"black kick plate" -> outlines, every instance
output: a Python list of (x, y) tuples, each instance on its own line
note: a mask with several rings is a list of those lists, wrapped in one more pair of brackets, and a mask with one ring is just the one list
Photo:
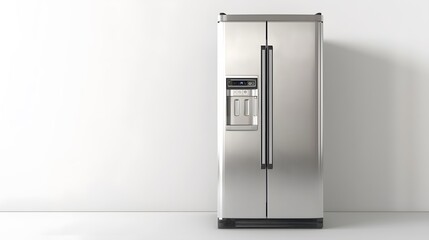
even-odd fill
[(267, 218), (263, 219), (253, 219), (231, 218), (226, 218), (222, 219), (218, 219), (218, 229), (245, 228), (323, 228), (323, 218), (311, 218), (289, 219), (271, 219)]

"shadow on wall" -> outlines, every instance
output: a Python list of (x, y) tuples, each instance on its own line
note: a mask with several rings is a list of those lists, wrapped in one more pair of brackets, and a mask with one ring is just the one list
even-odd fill
[(413, 101), (413, 80), (414, 73), (411, 68), (394, 61), (380, 51), (373, 51), (327, 41), (324, 45), (324, 166), (325, 211), (366, 211), (411, 210), (413, 199), (412, 185), (413, 181), (412, 162), (415, 158), (413, 148), (413, 116), (415, 112)]

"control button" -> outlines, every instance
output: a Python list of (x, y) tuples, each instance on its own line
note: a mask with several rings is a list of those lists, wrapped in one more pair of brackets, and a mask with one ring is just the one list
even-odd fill
[(243, 90), (243, 94), (248, 94), (248, 91), (247, 90)]

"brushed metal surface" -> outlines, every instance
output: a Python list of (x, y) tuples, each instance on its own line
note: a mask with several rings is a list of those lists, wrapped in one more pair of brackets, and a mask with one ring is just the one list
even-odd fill
[(320, 106), (321, 78), (320, 70), (321, 62), (321, 48), (320, 44), (321, 28), (321, 23), (309, 22), (268, 22), (268, 44), (273, 46), (273, 128), (273, 169), (268, 170), (268, 218), (314, 218), (323, 217), (323, 204), (320, 149), (321, 139), (319, 113)]
[[(218, 211), (218, 217), (225, 218), (262, 218), (266, 216), (265, 202), (266, 198), (266, 177), (265, 170), (261, 170), (260, 165), (260, 155), (261, 136), (260, 128), (255, 131), (226, 131), (225, 126), (223, 126), (224, 141), (223, 145), (224, 153), (220, 154), (220, 195)], [(241, 22), (233, 22), (229, 23), (224, 23), (224, 37), (225, 50), (224, 54), (225, 68), (225, 72), (220, 72), (220, 76), (233, 75), (250, 75), (259, 76), (261, 71), (260, 52), (260, 46), (265, 44), (265, 23), (251, 22), (253, 23)], [(218, 93), (218, 97), (225, 98), (226, 93)], [(218, 81), (226, 81), (219, 77)], [(220, 102), (226, 104), (222, 98)], [(226, 115), (225, 111), (219, 114)], [(226, 87), (222, 90), (226, 92)], [(258, 101), (260, 105), (260, 99)]]

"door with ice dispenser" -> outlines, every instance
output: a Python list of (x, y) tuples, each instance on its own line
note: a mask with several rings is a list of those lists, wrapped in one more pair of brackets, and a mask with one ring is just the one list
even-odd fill
[(225, 45), (224, 51), (225, 57), (225, 75), (222, 84), (225, 107), (224, 141), (224, 153), (220, 178), (223, 182), (220, 189), (221, 204), (219, 218), (266, 218), (266, 171), (261, 168), (261, 152), (260, 101), (261, 58), (260, 47), (265, 44), (266, 22), (227, 22), (224, 27)]

